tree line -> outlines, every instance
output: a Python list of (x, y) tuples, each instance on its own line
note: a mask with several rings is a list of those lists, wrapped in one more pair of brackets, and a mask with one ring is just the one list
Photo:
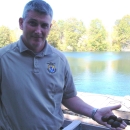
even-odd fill
[[(75, 18), (70, 18), (66, 20), (59, 20), (57, 21), (53, 20), (52, 23), (52, 27), (49, 35), (47, 39), (50, 44), (56, 48), (62, 51), (73, 51), (77, 52), (86, 51), (115, 51), (130, 50), (130, 15), (125, 15), (122, 19), (116, 20), (112, 32), (107, 32), (107, 31), (102, 23), (103, 22), (99, 19), (95, 19), (91, 21), (89, 26), (87, 29), (86, 27), (82, 21)], [(7, 27), (5, 26), (1, 26), (0, 29), (0, 47), (2, 47), (17, 40), (21, 34), (19, 29), (11, 30)]]

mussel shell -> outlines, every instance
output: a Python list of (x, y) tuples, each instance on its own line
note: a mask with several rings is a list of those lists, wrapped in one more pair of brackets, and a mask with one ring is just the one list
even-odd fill
[(108, 117), (103, 116), (102, 119), (103, 122), (107, 122), (108, 121)]
[(115, 120), (111, 119), (107, 121), (108, 122), (106, 123), (111, 125), (115, 122), (113, 121)]
[(116, 120), (117, 118), (117, 116), (113, 115), (112, 115), (107, 119), (111, 120), (110, 119)]
[(121, 123), (122, 123), (123, 119), (122, 121), (122, 118), (118, 117), (116, 120), (117, 121)]
[(115, 128), (120, 127), (120, 122), (116, 121), (114, 122), (113, 122), (111, 126)]

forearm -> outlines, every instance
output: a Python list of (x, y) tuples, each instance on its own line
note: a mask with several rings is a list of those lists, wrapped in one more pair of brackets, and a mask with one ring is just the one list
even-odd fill
[(76, 113), (81, 114), (86, 116), (91, 117), (93, 109), (95, 108), (91, 106), (84, 102), (83, 100), (76, 96), (76, 97), (71, 98), (67, 99), (65, 99), (62, 101), (63, 105), (72, 111)]

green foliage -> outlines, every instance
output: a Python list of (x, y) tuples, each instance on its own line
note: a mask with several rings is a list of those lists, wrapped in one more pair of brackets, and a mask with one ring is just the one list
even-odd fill
[(1, 26), (0, 29), (0, 47), (2, 47), (10, 43), (15, 41), (16, 39), (14, 32), (7, 27), (3, 26)]
[(107, 49), (107, 45), (108, 47), (106, 40), (107, 36), (107, 32), (102, 24), (102, 22), (98, 19), (94, 19), (96, 20), (92, 20), (90, 24), (89, 32), (88, 37), (88, 47), (89, 51), (106, 51)]
[(121, 47), (119, 48), (122, 48), (128, 45), (129, 43), (130, 45), (130, 15), (127, 15), (125, 16), (121, 19), (116, 21), (116, 23), (114, 27), (114, 31), (115, 37), (113, 39), (113, 44), (119, 44), (117, 45)]
[(63, 51), (80, 51), (78, 50), (82, 51), (83, 49), (82, 44), (80, 42), (81, 36), (82, 38), (86, 31), (85, 25), (84, 27), (83, 22), (79, 21), (78, 20), (74, 18), (69, 18), (71, 19), (67, 19), (66, 21), (61, 20), (57, 21), (59, 22), (53, 21), (52, 26), (50, 33), (48, 37), (48, 42), (55, 47)]
[[(130, 15), (126, 15), (121, 19), (116, 21), (113, 30), (114, 30), (111, 34), (110, 32), (108, 33), (102, 23), (99, 19), (95, 19), (91, 21), (90, 26), (89, 28), (86, 28), (83, 23), (82, 21), (78, 20), (75, 18), (70, 18), (66, 20), (62, 20), (54, 21), (52, 22), (52, 26), (50, 32), (47, 39), (50, 44), (58, 49), (62, 51), (79, 51), (77, 52), (86, 51), (119, 51), (127, 49), (130, 50)], [(20, 35), (22, 34), (20, 29), (10, 30), (8, 27), (2, 26), (0, 28), (0, 47), (2, 47), (19, 39)]]
[(78, 20), (74, 18), (69, 18), (71, 19), (67, 19), (67, 21), (65, 23), (65, 27), (64, 32), (65, 42), (67, 45), (67, 49), (70, 50), (77, 51), (78, 46), (78, 42), (82, 36), (83, 36), (86, 31), (86, 29), (83, 23), (84, 22), (78, 21)]
[(53, 20), (51, 30), (49, 35), (48, 38), (48, 42), (55, 47), (57, 47), (59, 42), (60, 37), (60, 33), (59, 28), (55, 20), (54, 22)]
[(48, 37), (48, 42), (53, 46), (62, 51), (65, 51), (67, 47), (67, 44), (65, 44), (64, 39), (64, 28), (65, 22), (62, 20), (57, 21), (59, 22), (53, 21), (52, 23), (52, 27), (50, 33)]
[[(53, 21), (53, 24), (49, 35), (48, 38), (49, 43), (51, 44), (58, 49), (62, 51), (79, 51), (77, 52), (86, 51), (120, 51), (120, 47), (118, 43), (116, 42), (117, 40), (117, 36), (115, 39), (117, 32), (112, 34), (112, 38), (109, 34), (109, 36), (102, 23), (99, 19), (92, 20), (90, 26), (89, 30), (88, 28), (87, 30), (83, 23), (83, 22), (78, 20), (74, 18), (70, 18), (65, 21), (61, 20), (57, 21)], [(112, 43), (111, 41), (112, 41), (116, 41)], [(112, 39), (113, 37), (113, 40)]]

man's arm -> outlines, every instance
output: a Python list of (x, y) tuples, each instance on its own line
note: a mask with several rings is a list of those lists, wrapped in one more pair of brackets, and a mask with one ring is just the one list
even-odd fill
[(91, 117), (92, 110), (95, 108), (87, 104), (81, 99), (77, 96), (76, 96), (68, 99), (63, 99), (62, 103), (64, 103), (62, 104), (70, 110), (76, 113), (90, 117)]
[[(63, 105), (72, 111), (76, 113), (84, 115), (90, 117), (92, 117), (92, 113), (95, 108), (86, 103), (81, 99), (77, 96), (67, 99), (63, 99), (62, 101)], [(126, 129), (124, 128), (128, 125), (123, 121), (120, 125), (121, 126), (116, 128), (110, 127), (112, 126), (106, 123), (108, 122), (103, 122), (102, 119), (103, 116), (110, 117), (108, 116), (114, 115), (112, 111), (120, 108), (122, 106), (120, 105), (114, 105), (116, 106), (111, 106), (98, 109), (95, 114), (94, 117), (94, 118), (96, 122), (109, 128), (112, 130), (119, 130)]]

